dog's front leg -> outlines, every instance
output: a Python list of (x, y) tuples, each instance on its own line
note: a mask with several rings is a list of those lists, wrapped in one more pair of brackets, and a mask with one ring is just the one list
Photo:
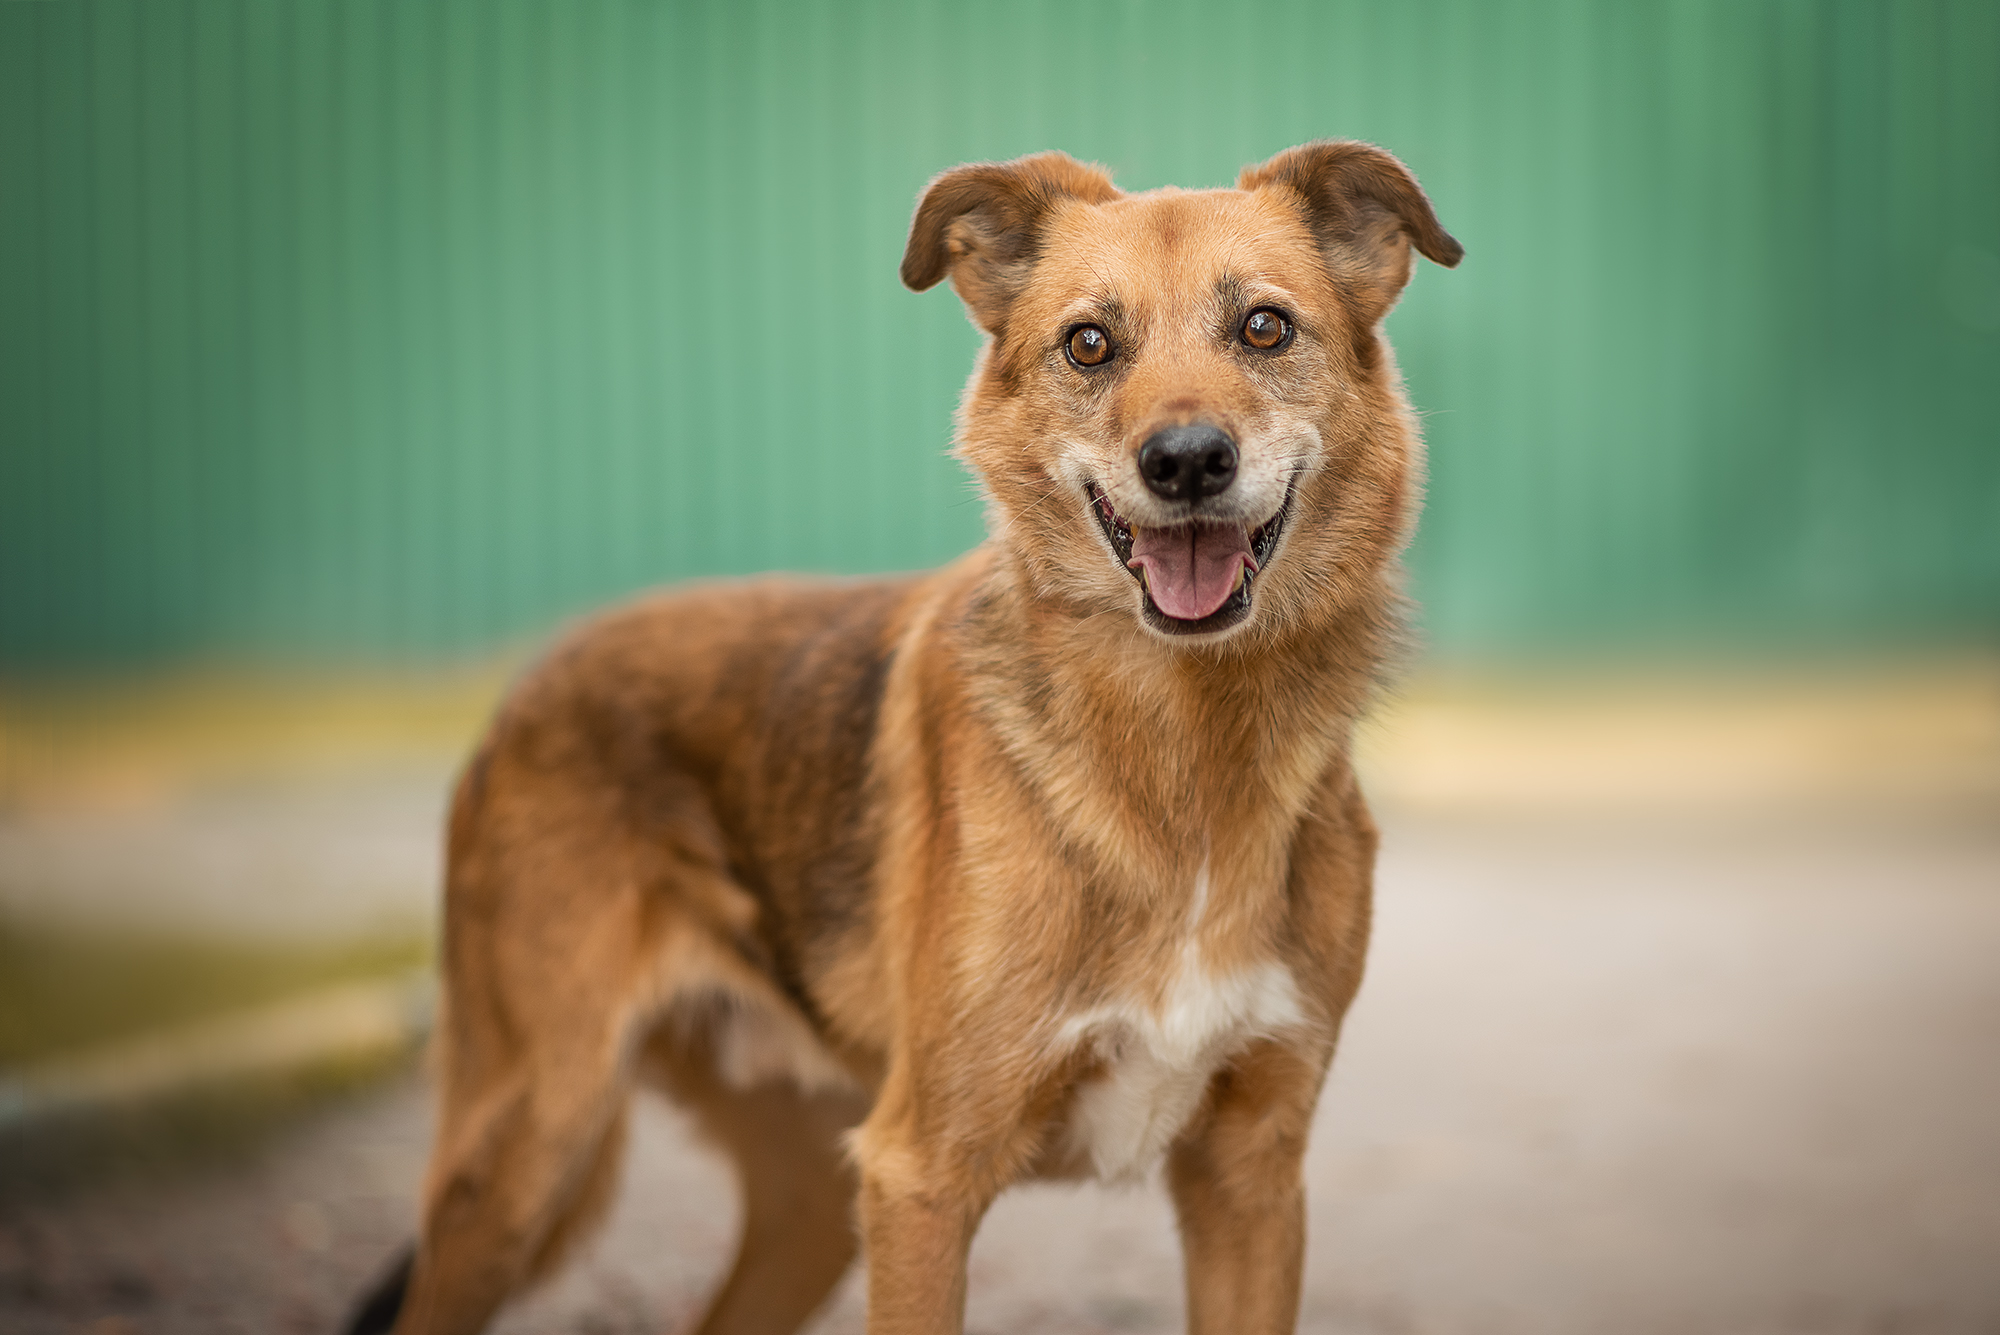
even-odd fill
[[(858, 1213), (869, 1280), (868, 1335), (958, 1335), (964, 1324), (967, 1256), (975, 1229), (996, 1195), (1018, 1177), (1035, 1151), (1037, 1114), (1046, 1081), (1016, 1069), (994, 1070), (970, 1042), (946, 1040), (936, 1046), (918, 1045), (926, 1060), (893, 1060), (876, 1106), (852, 1142), (861, 1177)], [(924, 1079), (913, 1071), (954, 1072), (956, 1079)]]
[(893, 1183), (865, 1170), (859, 1208), (869, 1279), (867, 1329), (870, 1335), (957, 1335), (964, 1327), (967, 1252), (984, 1205)]
[(963, 1330), (967, 1255), (974, 1231), (998, 1188), (973, 1180), (962, 1157), (946, 1154), (940, 1147), (947, 1140), (917, 1112), (921, 1099), (905, 1065), (892, 1069), (875, 1109), (854, 1140), (861, 1178), (858, 1212), (868, 1276), (868, 1335), (956, 1335)]
[(1205, 1114), (1175, 1145), (1167, 1173), (1183, 1236), (1190, 1335), (1279, 1335), (1295, 1330), (1300, 1297), (1304, 1247), (1303, 1154), (1327, 1060), (1321, 1054), (1265, 1042), (1244, 1055), (1216, 1077)]

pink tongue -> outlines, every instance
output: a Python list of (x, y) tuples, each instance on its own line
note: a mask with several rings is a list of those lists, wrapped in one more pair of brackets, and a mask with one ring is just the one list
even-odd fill
[(1239, 568), (1257, 570), (1245, 527), (1196, 525), (1167, 529), (1134, 527), (1131, 567), (1144, 570), (1148, 591), (1156, 607), (1167, 616), (1182, 620), (1198, 620), (1215, 613), (1234, 592)]

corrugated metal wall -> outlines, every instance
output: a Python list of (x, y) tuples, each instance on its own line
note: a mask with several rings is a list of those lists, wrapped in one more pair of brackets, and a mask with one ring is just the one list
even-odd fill
[(1058, 146), (1110, 164), (1127, 187), (1212, 184), (1293, 141), (1334, 134), (1380, 141), (1414, 164), (1470, 256), (1458, 273), (1423, 270), (1392, 325), (1433, 442), (1433, 498), (1414, 563), (1434, 642), (1466, 652), (1561, 640), (1990, 636), (2000, 582), (2000, 6), (1970, 3), (1343, 3), (733, 4), (144, 1), (0, 6), (0, 664), (232, 655), (418, 655), (478, 648), (653, 580), (773, 567), (854, 570), (930, 565), (978, 540), (980, 508), (943, 449), (974, 339), (949, 294), (908, 295), (894, 277), (908, 211), (924, 179), (946, 164)]

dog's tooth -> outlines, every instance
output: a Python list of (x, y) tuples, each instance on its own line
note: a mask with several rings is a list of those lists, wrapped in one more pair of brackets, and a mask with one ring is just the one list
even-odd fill
[(1232, 596), (1242, 588), (1245, 580), (1247, 568), (1240, 560), (1237, 565), (1235, 579), (1231, 591)]

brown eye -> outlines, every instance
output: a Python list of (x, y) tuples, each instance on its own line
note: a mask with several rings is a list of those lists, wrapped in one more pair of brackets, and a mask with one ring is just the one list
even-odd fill
[(1071, 332), (1067, 345), (1068, 356), (1076, 364), (1083, 367), (1095, 367), (1111, 359), (1111, 345), (1108, 335), (1101, 327), (1094, 325), (1081, 325)]
[(1279, 347), (1290, 339), (1292, 331), (1289, 322), (1277, 311), (1269, 309), (1259, 309), (1251, 313), (1244, 322), (1241, 335), (1244, 342), (1250, 346), (1262, 350), (1271, 350)]

